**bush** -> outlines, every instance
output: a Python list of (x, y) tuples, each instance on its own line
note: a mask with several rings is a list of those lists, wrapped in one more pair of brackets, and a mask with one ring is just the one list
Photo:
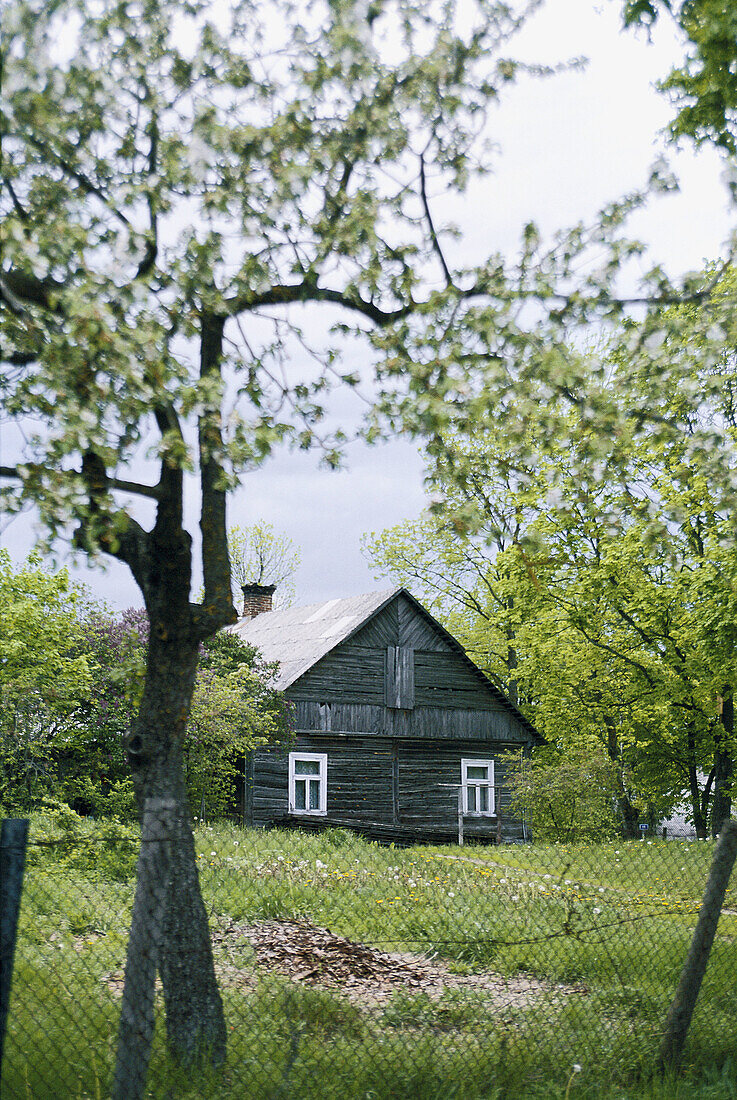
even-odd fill
[(510, 811), (516, 815), (523, 815), (531, 823), (536, 839), (565, 843), (588, 841), (599, 842), (612, 838), (617, 832), (617, 824), (614, 809), (616, 803), (617, 781), (615, 766), (602, 754), (593, 751), (577, 757), (558, 760), (542, 750), (531, 758), (522, 759), (517, 755), (506, 757), (507, 777), (511, 791)]
[(97, 881), (129, 882), (135, 873), (140, 837), (137, 829), (114, 819), (95, 821), (80, 816), (67, 805), (56, 800), (48, 799), (44, 801), (44, 810), (28, 848), (27, 860), (31, 866), (52, 866), (77, 871), (87, 878)]

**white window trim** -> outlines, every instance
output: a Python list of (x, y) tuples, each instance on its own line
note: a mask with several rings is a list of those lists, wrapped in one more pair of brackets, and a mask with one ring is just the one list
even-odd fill
[[(326, 816), (327, 812), (327, 754), (321, 754), (305, 752), (289, 752), (289, 813), (301, 816)], [(320, 766), (318, 775), (319, 783), (319, 809), (296, 809), (295, 784), (296, 775), (294, 766), (297, 761), (312, 762), (318, 762)]]
[[(462, 801), (464, 815), (479, 817), (491, 817), (496, 816), (495, 802), (494, 777), (495, 772), (493, 759), (462, 758), (461, 766)], [(469, 786), (477, 787), (483, 785), (489, 787), (489, 809), (484, 811), (469, 811), (468, 804), (468, 794)], [(484, 766), (488, 768), (489, 779), (484, 784), (473, 780), (469, 783), (467, 771), (469, 766), (474, 767)]]

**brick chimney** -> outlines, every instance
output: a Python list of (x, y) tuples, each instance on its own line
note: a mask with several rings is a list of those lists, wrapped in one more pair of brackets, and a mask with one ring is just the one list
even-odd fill
[(276, 585), (262, 585), (255, 583), (251, 583), (241, 586), (244, 598), (243, 613), (244, 619), (252, 619), (261, 614), (272, 610), (272, 598)]

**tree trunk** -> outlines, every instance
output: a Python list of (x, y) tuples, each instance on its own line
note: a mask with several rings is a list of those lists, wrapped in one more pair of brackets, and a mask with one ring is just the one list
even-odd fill
[(734, 705), (731, 689), (725, 689), (721, 710), (721, 729), (715, 741), (714, 767), (715, 771), (714, 790), (711, 819), (711, 829), (712, 837), (716, 838), (720, 833), (725, 820), (730, 819), (732, 806), (731, 788), (734, 766), (733, 759)]
[(699, 788), (697, 762), (695, 730), (693, 724), (689, 722), (687, 736), (689, 788), (694, 825), (697, 839), (706, 839), (707, 831), (705, 807)]
[(163, 941), (164, 922), (171, 871), (170, 864), (175, 803), (148, 798), (143, 812), (141, 827), (141, 845), (137, 869), (137, 880), (127, 955), (112, 1100), (141, 1100), (145, 1095), (151, 1049), (155, 1026), (155, 979)]
[(696, 835), (697, 839), (706, 839), (707, 835), (707, 830), (706, 819), (698, 784), (698, 776), (695, 766), (691, 765), (689, 768), (689, 781), (692, 813)]
[(622, 825), (622, 835), (624, 839), (636, 839), (639, 835), (639, 810), (632, 804), (624, 782), (623, 767), (615, 723), (611, 717), (604, 715), (604, 723), (606, 730), (606, 747), (609, 758), (616, 767), (617, 783), (617, 803), (621, 817)]
[[(510, 702), (515, 706), (519, 706), (519, 694), (518, 675), (519, 659), (516, 644), (516, 632), (510, 624), (506, 629), (507, 647), (506, 665), (508, 674), (508, 686), (507, 691)], [(505, 599), (505, 610), (511, 614), (514, 609), (514, 598), (510, 596)]]
[(639, 835), (639, 810), (632, 804), (626, 791), (622, 790), (617, 797), (617, 802), (621, 816), (622, 822), (622, 835), (624, 839), (636, 839)]
[[(169, 878), (158, 963), (164, 994), (168, 1046), (171, 1054), (180, 1064), (189, 1065), (203, 1059), (219, 1065), (225, 1058), (226, 1034), (222, 1003), (216, 982), (207, 915), (200, 891), (190, 813), (182, 764), (181, 743), (191, 703), (200, 645), (192, 629), (189, 613), (167, 607), (158, 614), (149, 607), (150, 627), (146, 679), (139, 714), (131, 732), (127, 749), (140, 811), (150, 799), (173, 805), (171, 820), (173, 833), (168, 870)], [(143, 873), (155, 874), (156, 861), (142, 863)]]

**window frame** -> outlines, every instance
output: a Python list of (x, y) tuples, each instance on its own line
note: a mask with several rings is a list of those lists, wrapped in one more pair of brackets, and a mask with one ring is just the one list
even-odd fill
[[(493, 759), (487, 758), (461, 758), (461, 769), (462, 804), (464, 816), (481, 817), (496, 817), (495, 792), (495, 763)], [(489, 810), (468, 810), (468, 798), (469, 786), (477, 787), (484, 786), (489, 790)], [(479, 783), (468, 778), (468, 767), (486, 767), (489, 778)]]
[[(294, 751), (289, 753), (288, 774), (288, 797), (289, 813), (299, 816), (327, 816), (327, 754), (308, 752)], [(296, 780), (303, 777), (296, 774), (295, 767), (296, 763), (301, 761), (310, 762), (319, 762), (319, 771), (317, 775), (304, 777), (308, 779), (319, 779), (319, 808), (315, 809), (306, 808), (300, 809), (296, 807)], [(306, 790), (305, 802), (309, 804), (309, 797)]]

